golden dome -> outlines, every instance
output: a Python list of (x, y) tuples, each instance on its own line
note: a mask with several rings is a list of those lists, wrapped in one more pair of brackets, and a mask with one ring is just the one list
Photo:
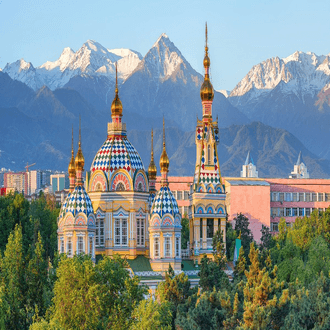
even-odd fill
[(209, 78), (207, 77), (205, 77), (202, 85), (200, 91), (201, 100), (204, 101), (212, 101), (214, 97), (214, 92), (213, 87), (211, 83)]
[(84, 169), (84, 164), (85, 162), (81, 147), (81, 122), (80, 120), (79, 127), (79, 139), (78, 150), (75, 159), (75, 165), (76, 171), (83, 171)]
[(84, 161), (85, 163), (84, 157), (82, 153), (81, 146), (80, 147), (80, 143), (79, 141), (79, 146), (77, 154), (75, 158), (75, 167), (77, 171), (83, 171), (84, 169)]
[(116, 78), (115, 97), (113, 101), (111, 106), (111, 110), (112, 116), (122, 116), (123, 108), (122, 103), (119, 97), (118, 93), (118, 89), (117, 72), (117, 62), (116, 65)]
[(72, 155), (69, 165), (68, 169), (69, 177), (74, 177), (76, 175), (75, 162), (73, 150), (72, 151)]
[(151, 160), (149, 165), (148, 170), (149, 179), (152, 180), (156, 180), (157, 173), (157, 169), (154, 161), (153, 144), (153, 131), (152, 129), (151, 136)]
[(201, 100), (204, 101), (212, 101), (214, 97), (214, 90), (212, 85), (210, 81), (209, 75), (210, 59), (208, 55), (207, 36), (207, 26), (206, 24), (205, 35), (206, 40), (205, 51), (205, 56), (203, 62), (205, 73), (204, 81), (202, 84), (200, 91)]
[(206, 48), (206, 52), (203, 62), (204, 67), (210, 67), (210, 59), (207, 52), (209, 50), (207, 49)]
[(169, 159), (166, 151), (165, 142), (165, 128), (164, 117), (163, 120), (163, 150), (160, 159), (160, 165), (161, 173), (164, 172), (168, 172), (169, 166)]
[(72, 128), (72, 150), (71, 152), (72, 154), (68, 169), (69, 177), (75, 177), (76, 173), (75, 164), (74, 154), (73, 143), (73, 126)]

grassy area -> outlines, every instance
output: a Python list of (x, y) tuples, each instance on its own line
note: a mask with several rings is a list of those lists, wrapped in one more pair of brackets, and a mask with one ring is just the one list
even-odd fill
[(200, 270), (200, 266), (198, 264), (198, 268), (197, 266), (196, 268), (193, 260), (184, 260), (182, 261), (183, 267), (182, 271), (195, 270)]
[(138, 257), (132, 260), (130, 260), (128, 259), (127, 261), (133, 271), (133, 272), (146, 271), (152, 271), (152, 269), (150, 265), (149, 259), (144, 256), (136, 256)]

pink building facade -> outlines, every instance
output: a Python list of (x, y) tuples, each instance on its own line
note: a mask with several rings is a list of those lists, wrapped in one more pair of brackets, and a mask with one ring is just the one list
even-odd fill
[(278, 232), (278, 224), (281, 218), (285, 218), (287, 225), (291, 225), (295, 221), (296, 217), (308, 216), (316, 209), (323, 211), (330, 206), (330, 179), (266, 179), (270, 184), (270, 208), (270, 228), (273, 233)]
[[(298, 216), (308, 216), (316, 209), (323, 211), (330, 206), (330, 179), (273, 179), (251, 178), (238, 178), (222, 177), (226, 192), (226, 206), (229, 221), (233, 221), (237, 214), (241, 213), (248, 217), (250, 222), (250, 228), (256, 241), (260, 241), (262, 225), (268, 226), (273, 234), (278, 233), (278, 224), (281, 218), (284, 218), (288, 226), (292, 224)], [(188, 212), (190, 186), (193, 181), (193, 177), (169, 177), (169, 186), (177, 200), (182, 217), (186, 216)], [(160, 186), (160, 177), (157, 177), (156, 189), (158, 190)]]

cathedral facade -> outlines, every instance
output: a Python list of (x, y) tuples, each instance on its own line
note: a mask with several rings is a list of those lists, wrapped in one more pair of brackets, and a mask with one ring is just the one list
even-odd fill
[[(108, 125), (106, 140), (96, 154), (84, 183), (83, 179), (84, 163), (80, 132), (78, 150), (75, 160), (72, 143), (72, 157), (69, 165), (70, 191), (62, 206), (58, 222), (58, 244), (60, 253), (67, 253), (70, 257), (76, 253), (91, 253), (93, 260), (98, 254), (111, 256), (118, 254), (128, 259), (134, 259), (140, 255), (148, 258), (153, 271), (165, 272), (170, 265), (177, 271), (181, 271), (181, 216), (176, 199), (170, 190), (168, 180), (169, 160), (166, 150), (165, 125), (163, 121), (163, 148), (159, 163), (161, 175), (160, 189), (156, 191), (156, 181), (157, 169), (154, 161), (153, 148), (153, 132), (152, 136), (151, 160), (147, 173), (137, 151), (127, 138), (126, 125), (122, 122), (123, 108), (119, 95), (116, 67), (116, 81), (115, 96), (111, 106), (111, 121)], [(202, 254), (212, 255), (212, 245), (210, 241), (217, 230), (222, 229), (225, 237), (225, 193), (221, 178), (217, 149), (218, 139), (218, 123), (212, 119), (212, 103), (214, 92), (209, 77), (210, 61), (206, 42), (204, 62), (205, 76), (201, 89), (201, 95), (203, 110), (203, 119), (197, 121), (196, 134), (196, 165), (194, 182), (191, 188), (189, 217), (190, 221), (190, 245), (193, 249), (193, 257), (199, 259)]]

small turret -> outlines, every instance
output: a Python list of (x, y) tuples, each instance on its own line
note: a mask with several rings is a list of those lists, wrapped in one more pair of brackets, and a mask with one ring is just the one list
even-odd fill
[(73, 125), (72, 127), (72, 143), (71, 158), (68, 169), (69, 176), (70, 188), (69, 187), (70, 192), (74, 189), (76, 176), (75, 160), (74, 155), (73, 135)]
[(82, 185), (83, 183), (83, 179), (82, 177), (84, 169), (84, 164), (85, 162), (81, 147), (81, 118), (79, 118), (79, 137), (78, 150), (75, 159), (76, 178), (76, 184), (78, 185)]
[(162, 185), (168, 185), (167, 175), (169, 170), (169, 159), (166, 151), (165, 138), (165, 122), (163, 117), (163, 150), (160, 159), (160, 170), (162, 178), (161, 181)]

